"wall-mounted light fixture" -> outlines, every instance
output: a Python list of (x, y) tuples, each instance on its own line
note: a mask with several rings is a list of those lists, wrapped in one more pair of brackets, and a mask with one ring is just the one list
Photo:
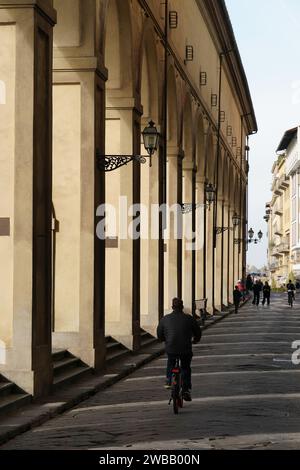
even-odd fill
[[(146, 159), (145, 156), (137, 155), (102, 155), (98, 152), (96, 153), (97, 163), (98, 169), (106, 172), (113, 171), (127, 164), (132, 161), (136, 161), (142, 164), (146, 163)], [(150, 158), (150, 168), (152, 165), (152, 158), (153, 154), (157, 151), (159, 139), (159, 134), (156, 127), (155, 128), (155, 123), (151, 120), (145, 128), (142, 133), (144, 146)]]

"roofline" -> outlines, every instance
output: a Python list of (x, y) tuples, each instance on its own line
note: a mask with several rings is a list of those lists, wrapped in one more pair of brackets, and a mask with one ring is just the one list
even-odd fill
[[(276, 151), (277, 153), (286, 151), (290, 144), (292, 139), (293, 139), (295, 133), (299, 132), (298, 131), (299, 126), (286, 130), (282, 137), (278, 147)], [(283, 143), (285, 142), (286, 139), (288, 142), (287, 144)], [(291, 135), (291, 138), (288, 137), (290, 137)], [(290, 133), (290, 136), (289, 135)]]
[(229, 14), (224, 0), (197, 0), (198, 5), (200, 8), (204, 6), (207, 12), (215, 30), (215, 33), (218, 39), (220, 48), (219, 54), (220, 53), (226, 53), (226, 60), (229, 70), (236, 88), (244, 117), (247, 124), (248, 134), (256, 133), (258, 128), (253, 103), (248, 82), (233, 29)]

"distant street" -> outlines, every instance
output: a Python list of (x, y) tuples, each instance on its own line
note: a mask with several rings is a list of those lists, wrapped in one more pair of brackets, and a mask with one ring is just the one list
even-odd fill
[(273, 296), (271, 307), (255, 307), (250, 303), (236, 315), (232, 315), (205, 332), (201, 344), (195, 347), (193, 365), (193, 403), (187, 404), (177, 417), (168, 405), (169, 392), (163, 389), (165, 365), (165, 358), (158, 359), (114, 386), (82, 403), (71, 411), (7, 443), (1, 449), (181, 449), (262, 449), (287, 449), (300, 448), (300, 365), (293, 365), (291, 361), (293, 341), (300, 340), (300, 297), (293, 310), (288, 308), (286, 295)]

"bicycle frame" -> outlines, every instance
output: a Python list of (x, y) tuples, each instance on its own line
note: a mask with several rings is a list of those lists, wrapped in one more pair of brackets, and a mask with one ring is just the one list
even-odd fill
[(169, 402), (170, 405), (172, 401), (173, 403), (173, 410), (175, 414), (178, 414), (178, 410), (183, 407), (182, 384), (181, 371), (180, 360), (178, 357), (176, 360), (175, 368), (174, 366), (172, 370), (171, 389), (171, 396)]

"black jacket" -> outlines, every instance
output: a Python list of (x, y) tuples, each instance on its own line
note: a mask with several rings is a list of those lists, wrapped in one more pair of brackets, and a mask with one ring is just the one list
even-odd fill
[(235, 289), (233, 292), (233, 296), (234, 302), (235, 303), (241, 302), (240, 301), (242, 297), (242, 293), (238, 290)]
[(268, 286), (265, 285), (263, 288), (263, 292), (264, 296), (268, 297), (269, 295), (270, 297), (271, 292), (271, 288), (268, 284)]
[(162, 318), (157, 329), (157, 336), (160, 341), (165, 341), (166, 345), (166, 352), (169, 354), (188, 354), (192, 353), (192, 340), (194, 337), (194, 343), (200, 342), (201, 336), (201, 328), (193, 317), (181, 311), (173, 311), (172, 313)]
[(262, 287), (261, 284), (254, 284), (253, 287), (253, 291), (255, 295), (257, 295), (262, 291)]

